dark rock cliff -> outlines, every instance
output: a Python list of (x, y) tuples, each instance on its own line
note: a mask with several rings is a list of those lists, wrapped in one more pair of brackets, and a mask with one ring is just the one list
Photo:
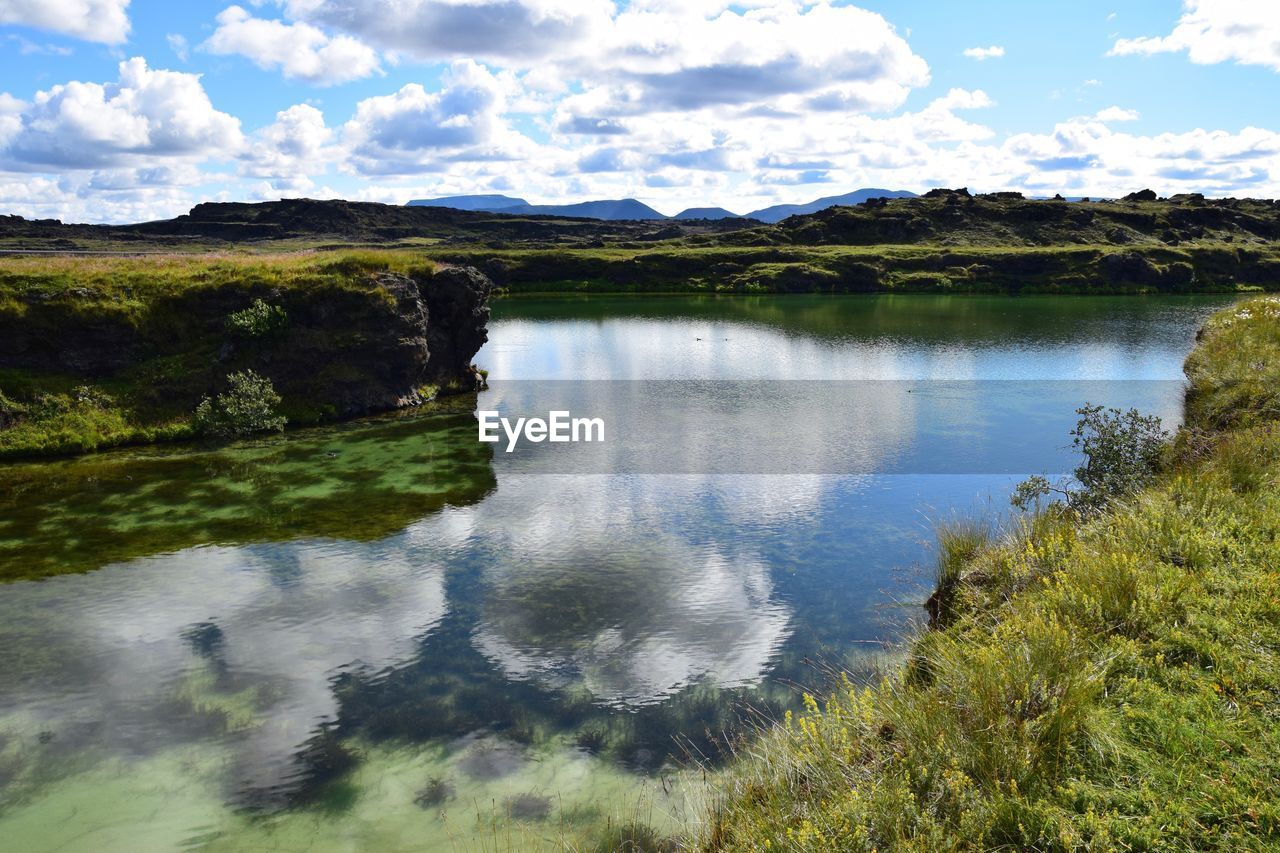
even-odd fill
[[(142, 309), (76, 290), (51, 296), (36, 291), (22, 295), (22, 311), (0, 311), (0, 368), (123, 384), (150, 405), (177, 412), (190, 410), (203, 396), (220, 391), (228, 373), (250, 369), (270, 378), (297, 422), (349, 417), (421, 403), (426, 391), (455, 392), (476, 390), (484, 383), (471, 361), (487, 339), (491, 282), (477, 270), (457, 267), (419, 275), (380, 273), (356, 287), (330, 283), (284, 288), (249, 282), (193, 288), (149, 299)], [(280, 309), (285, 319), (278, 330), (255, 336), (240, 335), (228, 327), (228, 316), (251, 305), (258, 298)]]

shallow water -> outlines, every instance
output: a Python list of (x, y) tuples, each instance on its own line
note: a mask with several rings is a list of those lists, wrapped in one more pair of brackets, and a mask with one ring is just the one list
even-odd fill
[(458, 412), (389, 418), (224, 447), (155, 448), (0, 468), (0, 674), (0, 838), (20, 850), (309, 849), (492, 849), (581, 844), (628, 823), (674, 833), (701, 805), (700, 761), (714, 766), (743, 722), (790, 708), (802, 687), (819, 688), (836, 668), (864, 673), (921, 616), (933, 519), (957, 513), (1000, 512), (1020, 475), (1070, 470), (1066, 431), (1085, 399), (1180, 416), (1181, 365), (1200, 323), (1224, 298), (827, 297), (522, 299), (499, 302), (482, 364), (494, 383), (479, 407), (531, 412), (553, 400), (593, 407), (611, 423), (606, 446), (512, 453), (477, 442), (470, 400)]

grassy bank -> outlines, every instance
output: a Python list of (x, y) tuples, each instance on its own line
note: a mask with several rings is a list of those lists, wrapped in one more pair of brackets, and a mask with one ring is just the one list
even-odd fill
[(918, 638), (907, 666), (867, 689), (848, 685), (744, 749), (698, 841), (708, 850), (1184, 849), (1263, 849), (1280, 845), (1280, 473), (1277, 374), (1280, 369), (1280, 300), (1268, 296), (1215, 315), (1189, 362), (1188, 426), (1177, 438), (1156, 484), (1087, 522), (1051, 509), (999, 538), (976, 526), (941, 536), (940, 573), (949, 583), (943, 625)]

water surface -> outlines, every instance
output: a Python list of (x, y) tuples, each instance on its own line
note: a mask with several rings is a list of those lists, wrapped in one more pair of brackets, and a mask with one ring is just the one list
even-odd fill
[[(780, 713), (839, 668), (861, 673), (921, 617), (933, 520), (958, 512), (1000, 512), (1020, 475), (1070, 468), (1065, 431), (1083, 394), (1179, 417), (1181, 363), (1217, 298), (795, 297), (607, 297), (504, 300), (495, 307), (490, 343), (477, 359), (494, 381), (477, 405), (507, 409), (540, 404), (567, 388), (606, 409), (621, 442), (600, 457), (519, 455), (477, 443), (470, 401), (455, 401), (451, 412), (380, 419), (222, 447), (153, 448), (0, 468), (0, 739), (0, 836), (16, 850), (458, 849), (577, 844), (628, 823), (674, 833), (700, 806), (699, 760), (714, 767), (744, 720)], [(694, 412), (659, 446), (633, 452), (680, 412)], [(655, 401), (654, 380), (674, 385)]]

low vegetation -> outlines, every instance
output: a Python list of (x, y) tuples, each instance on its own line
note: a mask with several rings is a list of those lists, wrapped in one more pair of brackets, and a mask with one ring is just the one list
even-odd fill
[(198, 434), (223, 438), (247, 435), (263, 432), (279, 432), (283, 430), (288, 418), (278, 413), (282, 400), (270, 381), (251, 370), (231, 374), (227, 379), (228, 390), (213, 398), (205, 397), (196, 408), (192, 425)]
[(258, 297), (248, 308), (231, 313), (227, 318), (226, 324), (228, 331), (246, 338), (263, 338), (276, 333), (283, 329), (287, 323), (287, 314), (282, 307), (269, 304)]
[[(1027, 515), (999, 536), (979, 524), (942, 533), (936, 627), (913, 643), (906, 666), (868, 687), (846, 684), (824, 701), (806, 698), (806, 709), (744, 748), (697, 842), (707, 850), (938, 850), (959, 849), (1230, 850), (1270, 848), (1280, 844), (1280, 580), (1280, 429), (1276, 409), (1280, 306), (1268, 297), (1234, 307), (1214, 317), (1187, 365), (1191, 382), (1187, 427), (1163, 449), (1161, 469), (1145, 487), (1114, 498), (1143, 479), (1103, 477), (1093, 485), (1112, 497), (1084, 511), (1059, 503)], [(1127, 447), (1109, 468), (1122, 473), (1145, 457), (1152, 424), (1090, 409), (1082, 428), (1089, 437), (1105, 436), (1100, 456)]]

